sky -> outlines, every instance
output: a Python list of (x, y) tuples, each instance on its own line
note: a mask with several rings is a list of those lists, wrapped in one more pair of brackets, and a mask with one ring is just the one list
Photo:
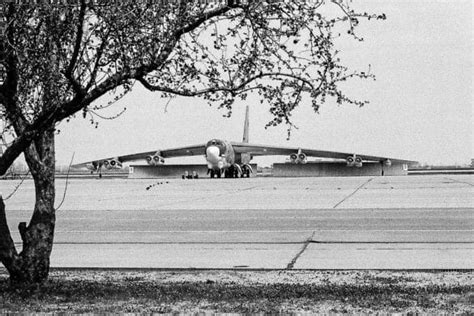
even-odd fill
[[(473, 80), (473, 9), (471, 0), (353, 0), (353, 5), (363, 11), (385, 13), (388, 20), (364, 22), (358, 27), (358, 35), (364, 38), (364, 42), (346, 41), (339, 43), (345, 64), (360, 70), (367, 70), (369, 64), (377, 80), (360, 80), (348, 87), (349, 93), (357, 99), (370, 100), (369, 104), (361, 108), (350, 105), (339, 106), (331, 100), (321, 107), (319, 114), (314, 113), (309, 103), (300, 105), (293, 115), (293, 121), (298, 128), (292, 131), (291, 138), (287, 140), (286, 125), (264, 129), (265, 124), (272, 119), (267, 105), (261, 105), (257, 98), (251, 96), (244, 102), (236, 102), (231, 119), (223, 117), (225, 112), (210, 106), (200, 98), (174, 98), (169, 101), (136, 85), (133, 91), (115, 105), (115, 114), (127, 106), (127, 111), (115, 120), (100, 120), (98, 129), (79, 116), (68, 123), (61, 123), (56, 141), (57, 164), (68, 165), (74, 154), (74, 163), (138, 152), (172, 148), (203, 143), (212, 138), (219, 138), (235, 141), (242, 141), (245, 106), (250, 105), (250, 143), (287, 146), (375, 155), (414, 160), (424, 164), (469, 164), (474, 155)], [(284, 162), (286, 157), (255, 158), (258, 165), (269, 166), (273, 162)], [(172, 163), (205, 163), (203, 156), (168, 160)]]

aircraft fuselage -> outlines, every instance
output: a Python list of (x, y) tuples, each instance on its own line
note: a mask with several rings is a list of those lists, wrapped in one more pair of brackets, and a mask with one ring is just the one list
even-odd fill
[(234, 150), (232, 146), (228, 141), (216, 139), (213, 139), (206, 143), (206, 158), (208, 169), (218, 171), (224, 170), (234, 165), (235, 161), (235, 154)]

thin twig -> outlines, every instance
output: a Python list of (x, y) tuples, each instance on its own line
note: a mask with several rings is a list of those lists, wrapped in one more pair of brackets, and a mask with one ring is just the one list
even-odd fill
[(11, 198), (18, 190), (22, 184), (28, 176), (30, 172), (29, 169), (28, 171), (24, 176), (21, 181), (15, 188), (11, 194), (7, 196), (4, 200), (7, 200)]
[(58, 211), (62, 205), (64, 203), (67, 191), (69, 176), (72, 164), (74, 159), (75, 153), (74, 151), (68, 168), (68, 169), (66, 177), (66, 182), (64, 191), (63, 195), (62, 200), (58, 206), (57, 208), (56, 206), (56, 211)]

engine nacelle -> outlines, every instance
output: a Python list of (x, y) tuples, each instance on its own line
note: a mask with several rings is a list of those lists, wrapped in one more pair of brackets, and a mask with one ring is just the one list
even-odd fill
[(307, 163), (307, 158), (306, 154), (305, 154), (300, 150), (302, 149), (298, 149), (298, 151), (299, 152), (290, 154), (290, 159), (291, 163), (298, 164), (303, 164)]
[(86, 168), (89, 170), (95, 172), (93, 171), (98, 171), (101, 166), (101, 164), (97, 161), (93, 161), (93, 162), (86, 164)]
[(119, 158), (115, 158), (107, 160), (106, 159), (103, 163), (103, 166), (107, 169), (109, 170), (114, 169), (121, 169), (122, 167), (122, 163), (117, 159)]
[(296, 153), (292, 153), (290, 156), (290, 159), (291, 163), (297, 163), (298, 161), (298, 155)]
[(389, 167), (393, 164), (392, 163), (390, 159), (387, 159), (383, 161), (383, 164), (388, 167)]
[(359, 168), (362, 167), (363, 163), (362, 158), (358, 156), (354, 155), (352, 156), (348, 156), (346, 159), (347, 166), (352, 167), (354, 166)]
[(346, 159), (347, 166), (351, 167), (354, 166), (355, 161), (353, 156), (348, 156)]
[(306, 154), (302, 153), (299, 153), (298, 156), (298, 162), (302, 164), (306, 164), (307, 162), (307, 158)]
[(156, 155), (151, 155), (146, 157), (146, 160), (149, 165), (151, 165), (155, 166), (161, 164), (163, 164), (165, 162), (164, 158), (159, 155), (160, 154), (154, 154)]

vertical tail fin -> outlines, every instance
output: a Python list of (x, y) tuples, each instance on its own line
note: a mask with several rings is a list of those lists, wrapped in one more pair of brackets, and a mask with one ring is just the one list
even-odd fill
[(244, 125), (243, 139), (243, 143), (248, 143), (249, 141), (249, 107), (247, 104), (246, 109), (246, 111)]

